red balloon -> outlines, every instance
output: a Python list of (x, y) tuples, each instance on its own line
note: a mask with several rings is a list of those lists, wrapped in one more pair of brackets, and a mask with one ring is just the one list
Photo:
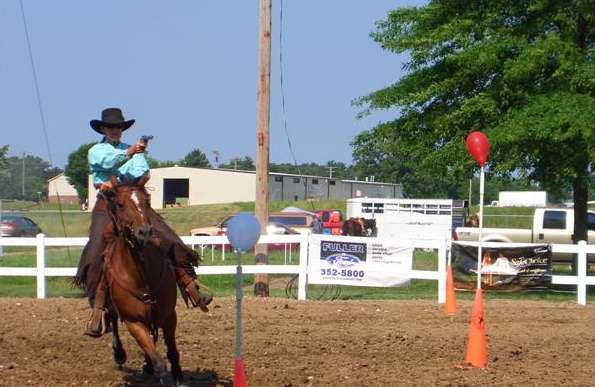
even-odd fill
[(474, 132), (470, 133), (466, 140), (466, 145), (467, 149), (470, 154), (478, 163), (482, 167), (483, 167), (488, 157), (489, 149), (490, 145), (488, 140), (485, 134), (479, 131)]

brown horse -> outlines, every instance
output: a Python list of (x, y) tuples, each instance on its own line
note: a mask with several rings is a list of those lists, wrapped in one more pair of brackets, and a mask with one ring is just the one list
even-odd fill
[(368, 219), (360, 217), (353, 217), (343, 222), (342, 229), (342, 235), (355, 236), (363, 236), (367, 237), (376, 235), (376, 219)]
[(171, 364), (171, 373), (176, 384), (183, 379), (175, 337), (177, 318), (175, 308), (177, 293), (174, 271), (168, 259), (159, 253), (159, 241), (152, 237), (152, 228), (147, 214), (149, 197), (143, 186), (123, 185), (115, 185), (114, 189), (104, 193), (108, 201), (108, 210), (113, 223), (105, 230), (105, 236), (108, 243), (104, 255), (105, 268), (104, 273), (108, 289), (108, 316), (112, 331), (112, 343), (114, 360), (120, 367), (126, 360), (126, 354), (122, 346), (118, 330), (118, 317), (122, 320), (145, 354), (144, 373), (155, 374), (162, 380), (166, 377), (167, 369), (165, 362), (156, 349), (158, 327), (162, 329), (167, 351), (167, 357)]

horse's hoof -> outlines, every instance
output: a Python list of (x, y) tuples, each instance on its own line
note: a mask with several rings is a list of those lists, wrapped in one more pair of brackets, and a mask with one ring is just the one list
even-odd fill
[(148, 375), (153, 375), (154, 373), (154, 369), (152, 364), (145, 362), (143, 365), (142, 370), (143, 374)]
[(127, 360), (127, 356), (125, 351), (123, 350), (114, 350), (113, 355), (114, 361), (118, 366), (120, 370), (122, 366)]
[(181, 368), (178, 366), (176, 367), (172, 365), (171, 369), (171, 373), (174, 381), (174, 383), (176, 386), (180, 383), (183, 382), (183, 374)]
[(154, 366), (154, 372), (161, 384), (166, 385), (170, 385), (168, 384), (169, 378), (169, 374), (166, 367), (164, 363), (160, 362), (157, 362)]
[(176, 381), (169, 373), (165, 372), (156, 375), (159, 381), (159, 384), (163, 386), (177, 386), (177, 382)]

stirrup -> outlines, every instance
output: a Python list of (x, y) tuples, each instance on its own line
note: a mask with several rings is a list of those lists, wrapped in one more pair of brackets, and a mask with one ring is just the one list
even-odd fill
[(102, 336), (108, 331), (107, 320), (107, 313), (106, 309), (93, 308), (89, 320), (86, 325), (86, 328), (84, 334), (92, 337), (97, 338)]

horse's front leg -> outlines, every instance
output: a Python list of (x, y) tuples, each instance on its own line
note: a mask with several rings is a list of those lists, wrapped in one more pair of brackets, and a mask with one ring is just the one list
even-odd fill
[[(143, 372), (143, 373), (148, 375), (152, 375), (154, 374), (154, 370), (152, 362), (150, 357), (146, 354), (144, 355)], [(156, 346), (156, 344), (158, 340), (158, 332), (156, 329), (152, 334), (153, 342)]]
[(139, 322), (130, 322), (126, 321), (127, 328), (144, 352), (146, 357), (150, 360), (156, 375), (162, 381), (166, 375), (166, 364), (158, 352), (149, 331), (145, 325)]
[(177, 349), (175, 338), (176, 327), (177, 323), (177, 315), (175, 309), (168, 319), (164, 322), (163, 327), (164, 340), (167, 348), (167, 357), (170, 362), (171, 366), (171, 371), (175, 384), (183, 381), (183, 375), (179, 359), (179, 353)]
[(115, 362), (120, 370), (122, 370), (122, 365), (127, 361), (127, 356), (120, 339), (118, 327), (118, 318), (117, 314), (112, 311), (109, 312), (109, 317), (112, 328), (112, 339), (113, 357)]

